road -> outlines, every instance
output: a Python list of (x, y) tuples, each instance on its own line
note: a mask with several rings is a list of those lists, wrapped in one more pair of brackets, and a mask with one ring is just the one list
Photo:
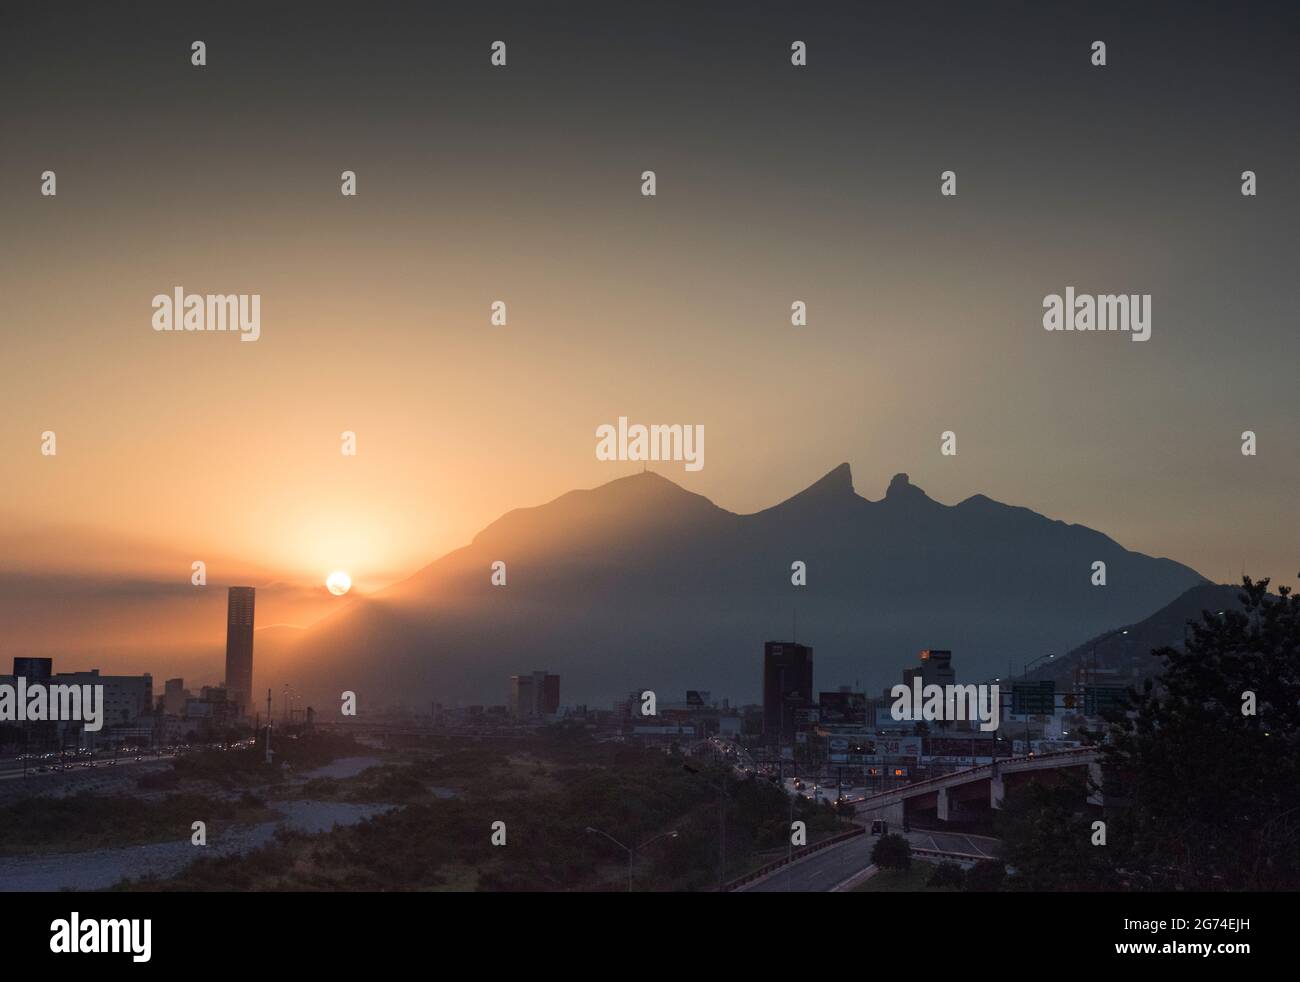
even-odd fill
[[(867, 834), (808, 856), (776, 871), (764, 879), (742, 887), (736, 892), (828, 892), (871, 865), (871, 852), (878, 837)], [(904, 835), (914, 848), (928, 849), (990, 857), (994, 855), (999, 840), (984, 836), (924, 830), (914, 830)]]
[[(138, 763), (152, 762), (165, 758), (149, 756), (138, 762), (131, 756), (119, 758), (115, 764), (111, 764), (107, 758), (96, 758), (96, 768), (83, 768), (80, 763), (74, 763), (70, 771), (57, 771), (49, 770), (40, 774), (38, 766), (49, 766), (49, 762), (40, 761), (29, 764), (25, 780), (50, 782), (83, 774), (91, 774), (100, 769), (121, 767)], [(7, 760), (0, 763), (0, 780), (24, 779), (23, 762)]]
[(741, 887), (737, 892), (828, 892), (855, 873), (871, 865), (870, 854), (878, 837), (863, 835), (818, 852), (776, 871), (765, 879)]
[(995, 856), (995, 849), (999, 843), (997, 839), (985, 836), (942, 832), (942, 831), (913, 830), (905, 835), (913, 847), (948, 852), (956, 852), (991, 858)]

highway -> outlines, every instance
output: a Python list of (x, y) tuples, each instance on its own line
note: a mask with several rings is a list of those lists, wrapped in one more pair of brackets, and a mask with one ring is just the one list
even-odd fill
[[(25, 779), (29, 781), (51, 783), (87, 775), (111, 773), (118, 768), (138, 764), (165, 762), (182, 753), (228, 749), (219, 744), (203, 745), (196, 744), (144, 750), (135, 748), (114, 754), (108, 751), (100, 751), (93, 755), (79, 755), (66, 758), (67, 770), (54, 770), (55, 765), (66, 761), (56, 756), (48, 760), (44, 756), (27, 762)], [(24, 779), (24, 761), (16, 758), (0, 758), (0, 780)], [(253, 745), (250, 739), (230, 745), (230, 749), (242, 749)], [(86, 763), (94, 763), (90, 768)]]
[[(104, 768), (112, 769), (139, 763), (154, 762), (164, 758), (149, 756), (137, 762), (133, 755), (119, 758), (114, 765), (110, 759), (100, 758), (95, 760), (96, 768), (85, 768), (81, 765), (86, 761), (70, 763), (68, 771), (56, 771), (48, 769), (42, 773), (37, 769), (41, 766), (50, 767), (50, 762), (46, 761), (29, 762), (25, 779), (32, 781), (52, 782), (86, 774), (92, 774)], [(0, 780), (24, 779), (24, 774), (22, 761), (5, 760), (0, 763)]]
[[(765, 878), (739, 888), (736, 892), (827, 892), (871, 866), (871, 852), (879, 837), (867, 834), (812, 854), (774, 872)], [(914, 849), (924, 849), (990, 858), (995, 856), (999, 840), (987, 836), (931, 830), (914, 830), (904, 833), (899, 829), (889, 829), (905, 836)]]
[(868, 834), (851, 839), (843, 843), (812, 854), (776, 871), (764, 879), (743, 886), (736, 892), (829, 892), (840, 883), (871, 865), (870, 855), (877, 838)]

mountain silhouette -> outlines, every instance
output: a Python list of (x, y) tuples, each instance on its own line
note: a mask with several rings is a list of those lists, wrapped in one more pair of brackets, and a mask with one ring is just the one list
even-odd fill
[[(903, 473), (893, 477), (882, 500), (871, 501), (855, 493), (849, 465), (843, 463), (801, 493), (756, 514), (736, 515), (652, 472), (617, 479), (593, 489), (572, 491), (542, 506), (512, 510), (482, 530), (471, 542), (376, 595), (357, 599), (310, 628), (293, 647), (265, 652), (257, 667), (260, 686), (288, 681), (332, 713), (342, 690), (356, 691), (363, 709), (392, 705), (504, 703), (509, 675), (543, 668), (562, 676), (562, 702), (604, 707), (633, 689), (652, 688), (664, 699), (682, 699), (685, 689), (705, 689), (740, 703), (760, 700), (762, 642), (796, 637), (815, 648), (815, 686), (827, 690), (857, 683), (871, 693), (897, 681), (922, 648), (949, 648), (960, 679), (981, 681), (1047, 651), (1061, 651), (1113, 625), (1138, 620), (1205, 580), (1188, 566), (1126, 550), (1102, 533), (976, 495), (951, 506), (932, 500)], [(1108, 586), (1091, 586), (1092, 562), (1106, 562)], [(806, 563), (807, 586), (791, 585), (793, 562)], [(506, 563), (507, 585), (491, 585), (491, 564)]]
[(1068, 691), (1073, 684), (1076, 668), (1087, 675), (1095, 672), (1096, 682), (1104, 684), (1125, 684), (1140, 689), (1142, 680), (1158, 675), (1163, 667), (1161, 659), (1154, 657), (1152, 651), (1167, 646), (1181, 649), (1188, 631), (1188, 621), (1199, 623), (1204, 612), (1214, 614), (1242, 609), (1242, 587), (1236, 586), (1205, 582), (1191, 588), (1160, 609), (1138, 622), (1111, 628), (1104, 633), (1088, 639), (1063, 655), (1041, 663), (1026, 674), (1027, 681), (1050, 679), (1056, 681), (1058, 691)]

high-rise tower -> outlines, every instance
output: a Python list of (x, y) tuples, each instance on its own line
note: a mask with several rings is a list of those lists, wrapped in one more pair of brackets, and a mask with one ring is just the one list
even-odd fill
[(252, 709), (253, 646), (255, 587), (231, 586), (228, 595), (228, 606), (225, 681), (228, 701), (235, 703), (241, 716), (251, 715)]

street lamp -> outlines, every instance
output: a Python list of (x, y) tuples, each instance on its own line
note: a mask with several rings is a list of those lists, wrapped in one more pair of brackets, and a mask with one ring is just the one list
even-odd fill
[[(705, 780), (708, 785), (719, 792), (721, 797), (720, 803), (719, 852), (718, 888), (721, 892), (724, 882), (726, 863), (726, 805), (729, 795), (726, 789), (726, 775), (729, 771), (724, 771), (722, 784), (715, 784), (706, 778)], [(689, 773), (697, 775), (701, 774), (700, 770), (688, 762), (683, 763), (683, 769)]]
[(1028, 670), (1041, 661), (1047, 659), (1051, 659), (1055, 657), (1054, 653), (1048, 653), (1038, 657), (1025, 664), (1022, 674), (1022, 678), (1027, 678)]
[(635, 847), (629, 847), (602, 830), (588, 826), (586, 832), (602, 835), (626, 851), (628, 856), (628, 893), (632, 892), (633, 882), (633, 866), (635, 850), (644, 848), (659, 839), (667, 837), (675, 839), (678, 835), (678, 831), (674, 830), (657, 835)]
[(1108, 633), (1093, 641), (1091, 647), (1091, 668), (1092, 680), (1094, 684), (1096, 680), (1097, 666), (1097, 650), (1098, 646), (1113, 637), (1126, 635), (1130, 632), (1127, 628), (1116, 630)]
[[(1024, 664), (1022, 675), (1022, 679), (1026, 681), (1029, 669), (1041, 661), (1055, 658), (1054, 653), (1049, 652)], [(1029, 713), (1025, 712), (1025, 749), (1026, 755), (1032, 756), (1030, 749)], [(1053, 713), (1054, 715), (1055, 705), (1053, 705)]]

